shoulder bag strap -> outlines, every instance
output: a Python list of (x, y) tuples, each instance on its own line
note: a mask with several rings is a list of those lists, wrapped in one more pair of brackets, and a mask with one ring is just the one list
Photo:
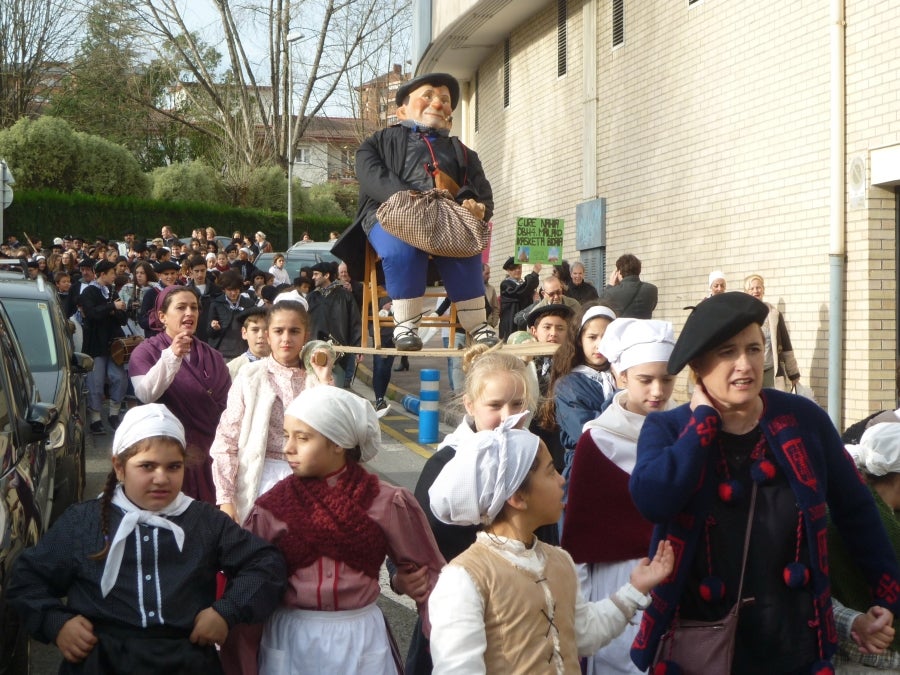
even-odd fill
[(736, 608), (741, 605), (743, 586), (750, 541), (751, 533), (757, 498), (758, 485), (754, 480), (752, 490), (750, 507), (746, 529), (739, 586), (738, 590)]

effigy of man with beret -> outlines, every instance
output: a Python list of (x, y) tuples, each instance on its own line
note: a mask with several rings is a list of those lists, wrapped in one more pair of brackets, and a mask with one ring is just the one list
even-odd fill
[(672, 410), (648, 415), (638, 438), (636, 465), (630, 479), (630, 493), (639, 512), (655, 525), (650, 551), (665, 537), (676, 549), (676, 567), (671, 576), (653, 591), (654, 601), (645, 612), (631, 654), (640, 671), (659, 661), (656, 672), (678, 672), (677, 664), (656, 653), (662, 636), (681, 620), (719, 621), (736, 604), (750, 505), (755, 502), (741, 599), (755, 598), (740, 608), (732, 673), (834, 673), (831, 661), (837, 642), (830, 589), (826, 529), (829, 513), (869, 586), (873, 612), (892, 614), (900, 610), (900, 570), (871, 495), (826, 413), (813, 400), (763, 387), (764, 344), (761, 326), (769, 314), (766, 305), (746, 293), (729, 292), (709, 297), (693, 309), (672, 352), (667, 371), (674, 376), (689, 364), (696, 382), (691, 401)]
[[(447, 73), (431, 73), (411, 79), (398, 88), (396, 96), (398, 124), (378, 131), (363, 142), (356, 155), (356, 172), (360, 187), (358, 212), (355, 220), (334, 246), (333, 253), (345, 262), (352, 278), (362, 278), (366, 236), (381, 260), (387, 293), (393, 298), (394, 344), (400, 351), (419, 351), (423, 346), (416, 330), (424, 311), (424, 298), (428, 273), (429, 254), (384, 231), (376, 216), (378, 207), (396, 193), (408, 190), (426, 191), (455, 182), (455, 201), (479, 218), (489, 220), (493, 212), (492, 191), (477, 154), (450, 135), (452, 114), (460, 99), (459, 82)], [(456, 304), (458, 321), (475, 342), (496, 344), (497, 336), (485, 319), (480, 253), (467, 258), (432, 257), (450, 299)]]

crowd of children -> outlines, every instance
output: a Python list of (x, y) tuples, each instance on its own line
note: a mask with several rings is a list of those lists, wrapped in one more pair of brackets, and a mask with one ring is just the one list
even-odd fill
[[(674, 409), (672, 356), (676, 343), (671, 323), (621, 317), (601, 299), (573, 308), (552, 298), (535, 304), (526, 320), (528, 339), (560, 344), (554, 356), (523, 360), (501, 345), (478, 345), (462, 354), (463, 384), (459, 401), (466, 414), (424, 465), (414, 492), (389, 484), (364, 468), (381, 447), (379, 415), (386, 411), (335, 385), (333, 346), (312, 339), (307, 299), (297, 287), (272, 303), (243, 300), (254, 270), (217, 269), (218, 258), (188, 257), (188, 282), (178, 283), (176, 268), (139, 261), (119, 295), (131, 322), (147, 334), (129, 363), (130, 382), (140, 403), (116, 420), (109, 477), (101, 497), (70, 508), (37, 545), (19, 557), (7, 593), (33, 637), (56, 644), (63, 657), (62, 673), (426, 673), (637, 673), (650, 662), (642, 652), (648, 623), (662, 611), (656, 589), (670, 586), (683, 550), (639, 510), (632, 496), (640, 437), (649, 415)], [(376, 602), (380, 592), (379, 570), (386, 561), (392, 588), (413, 598), (419, 613), (408, 655), (402, 655)], [(847, 613), (862, 656), (892, 644), (894, 634), (884, 607), (867, 612), (863, 600)], [(105, 262), (84, 272), (89, 284), (92, 270), (106, 278), (115, 269)], [(698, 388), (693, 396), (706, 406), (706, 390)], [(271, 272), (283, 276), (283, 257)]]

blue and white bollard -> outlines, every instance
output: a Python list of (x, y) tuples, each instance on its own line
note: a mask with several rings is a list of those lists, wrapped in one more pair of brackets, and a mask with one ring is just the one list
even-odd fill
[(431, 444), (439, 442), (439, 404), (440, 394), (439, 389), (440, 371), (436, 369), (421, 369), (420, 374), (419, 433), (418, 438), (419, 443)]

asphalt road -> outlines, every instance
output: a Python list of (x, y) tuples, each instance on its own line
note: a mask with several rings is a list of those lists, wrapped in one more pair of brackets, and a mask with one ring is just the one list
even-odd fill
[[(367, 466), (368, 470), (377, 472), (386, 480), (413, 490), (425, 460), (436, 450), (436, 446), (425, 446), (418, 444), (418, 419), (404, 410), (398, 403), (393, 402), (391, 411), (382, 420), (382, 451)], [(381, 582), (382, 592), (379, 603), (387, 618), (401, 651), (405, 656), (416, 615), (414, 604), (407, 597), (399, 597), (390, 590), (383, 567)], [(109, 457), (112, 435), (88, 437), (86, 496), (98, 495), (101, 491), (110, 467)], [(37, 675), (50, 675), (58, 672), (61, 656), (55, 647), (32, 641), (32, 674)], [(353, 386), (353, 390), (370, 401), (373, 397), (372, 392), (361, 379), (357, 378)], [(441, 424), (440, 439), (453, 429)]]

